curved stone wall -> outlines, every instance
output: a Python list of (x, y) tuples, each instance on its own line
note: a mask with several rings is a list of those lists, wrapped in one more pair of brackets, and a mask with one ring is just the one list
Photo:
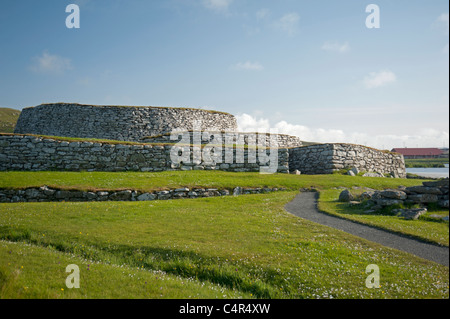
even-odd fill
[(202, 123), (200, 129), (237, 130), (236, 118), (231, 114), (220, 112), (197, 109), (181, 108), (155, 107), (101, 106), (74, 104), (57, 103), (55, 104), (43, 104), (38, 106), (23, 109), (16, 125), (15, 133), (71, 137), (106, 139), (124, 141), (138, 141), (145, 137), (168, 133), (175, 129), (194, 130), (194, 122)]
[[(203, 145), (206, 144), (213, 143), (215, 138), (219, 140), (215, 141), (224, 145), (230, 144), (247, 145), (258, 145), (271, 147), (286, 148), (298, 147), (302, 146), (302, 142), (299, 137), (282, 134), (252, 133), (254, 132), (217, 132), (208, 130), (204, 132), (179, 132), (179, 135), (175, 135), (172, 138), (170, 133), (150, 137), (146, 137), (141, 141), (144, 143), (176, 143), (181, 142), (185, 135), (189, 134), (190, 143), (194, 144), (196, 138), (195, 133), (200, 134), (198, 137), (198, 143)], [(263, 138), (265, 141), (259, 141), (258, 138)], [(276, 145), (272, 144), (276, 141)]]

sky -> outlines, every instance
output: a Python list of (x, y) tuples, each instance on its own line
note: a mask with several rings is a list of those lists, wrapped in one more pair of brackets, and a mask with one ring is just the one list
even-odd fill
[[(274, 131), (298, 136), (305, 141), (355, 143), (382, 149), (398, 147), (449, 147), (449, 3), (443, 0), (370, 0), (310, 0), (74, 0), (2, 0), (0, 8), (0, 106), (20, 109), (45, 103), (59, 102), (106, 105), (161, 106), (203, 108), (236, 114), (240, 131)], [(79, 5), (80, 28), (68, 28), (65, 21), (73, 12), (65, 12), (69, 4)], [(369, 4), (376, 4), (379, 9), (379, 28), (369, 28), (374, 12), (365, 10)]]

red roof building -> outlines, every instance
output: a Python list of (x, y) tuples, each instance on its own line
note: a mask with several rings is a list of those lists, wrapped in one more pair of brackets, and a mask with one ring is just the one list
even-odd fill
[(399, 153), (403, 155), (405, 159), (409, 159), (428, 158), (439, 158), (443, 153), (443, 151), (437, 148), (395, 148), (391, 151), (394, 152)]

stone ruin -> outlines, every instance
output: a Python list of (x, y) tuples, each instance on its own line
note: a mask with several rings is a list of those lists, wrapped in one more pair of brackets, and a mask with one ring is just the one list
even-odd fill
[[(256, 172), (270, 163), (271, 172), (305, 174), (329, 174), (348, 167), (367, 172), (368, 176), (386, 176), (405, 178), (406, 172), (403, 155), (379, 150), (359, 145), (341, 143), (333, 144), (319, 144), (304, 146), (300, 137), (278, 134), (262, 134), (237, 132), (237, 120), (232, 114), (201, 109), (183, 108), (155, 107), (102, 106), (63, 103), (55, 103), (24, 108), (18, 120), (14, 134), (0, 134), (0, 170), (9, 170), (128, 171), (201, 170), (219, 170), (241, 172)], [(174, 162), (170, 156), (174, 146), (180, 141), (180, 134), (185, 134), (191, 143), (187, 149), (179, 149), (186, 152), (182, 161)], [(206, 153), (208, 161), (196, 158), (196, 152), (209, 150), (208, 145), (215, 134), (221, 136), (217, 140), (222, 148), (211, 147), (211, 155)], [(201, 132), (198, 148), (191, 144), (197, 130)], [(228, 133), (233, 136), (228, 144), (224, 139)], [(272, 153), (276, 155), (267, 159)]]

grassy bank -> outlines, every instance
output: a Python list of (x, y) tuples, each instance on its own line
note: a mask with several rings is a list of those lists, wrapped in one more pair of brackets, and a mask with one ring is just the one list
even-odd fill
[[(297, 192), (284, 192), (275, 194), (173, 201), (80, 203), (30, 203), (0, 204), (0, 268), (3, 274), (2, 297), (94, 298), (99, 297), (134, 298), (147, 295), (157, 298), (169, 298), (175, 296), (191, 297), (298, 298), (448, 298), (448, 268), (326, 227), (297, 218), (283, 210), (284, 205), (294, 197)], [(80, 265), (82, 288), (68, 291), (64, 285), (66, 274), (64, 270), (68, 263)], [(365, 288), (365, 269), (370, 264), (378, 264), (382, 273), (382, 286), (379, 290)], [(161, 272), (169, 282), (157, 278)], [(120, 285), (112, 290), (113, 282)]]
[(14, 130), (17, 121), (21, 112), (21, 111), (15, 109), (7, 108), (0, 108), (0, 133), (12, 133)]
[[(298, 175), (194, 171), (188, 172), (133, 173), (69, 172), (0, 172), (0, 187), (23, 188), (46, 185), (60, 188), (97, 190), (128, 189), (151, 190), (184, 187), (226, 188), (243, 187), (285, 187), (287, 191), (268, 194), (149, 202), (31, 203), (0, 203), (0, 298), (299, 298), (448, 298), (448, 268), (365, 240), (354, 236), (295, 217), (284, 210), (284, 205), (294, 198), (300, 188), (314, 187), (320, 191), (320, 209), (349, 218), (360, 218), (362, 222), (377, 223), (404, 233), (409, 226), (417, 236), (448, 243), (448, 225), (427, 220), (414, 221), (399, 228), (400, 223), (391, 216), (365, 216), (335, 201), (340, 190), (335, 187), (368, 187), (380, 189), (421, 184), (421, 180), (355, 177), (338, 175), (322, 175), (316, 176)], [(365, 288), (366, 268), (369, 264), (376, 264), (380, 267), (382, 287), (378, 289)], [(81, 289), (67, 289), (65, 266), (76, 263), (80, 268)]]
[(347, 176), (335, 174), (331, 175), (303, 175), (273, 174), (267, 175), (256, 173), (238, 173), (218, 171), (188, 171), (184, 172), (168, 171), (153, 173), (127, 172), (112, 173), (108, 172), (0, 172), (0, 188), (16, 188), (39, 187), (44, 185), (67, 189), (98, 190), (102, 189), (113, 190), (125, 188), (146, 191), (184, 187), (224, 188), (245, 187), (282, 187), (292, 190), (307, 187), (314, 187), (320, 189), (325, 189), (342, 186), (349, 187), (368, 187), (376, 189), (395, 188), (401, 185), (406, 186), (421, 185), (420, 180), (363, 177), (359, 176)]

